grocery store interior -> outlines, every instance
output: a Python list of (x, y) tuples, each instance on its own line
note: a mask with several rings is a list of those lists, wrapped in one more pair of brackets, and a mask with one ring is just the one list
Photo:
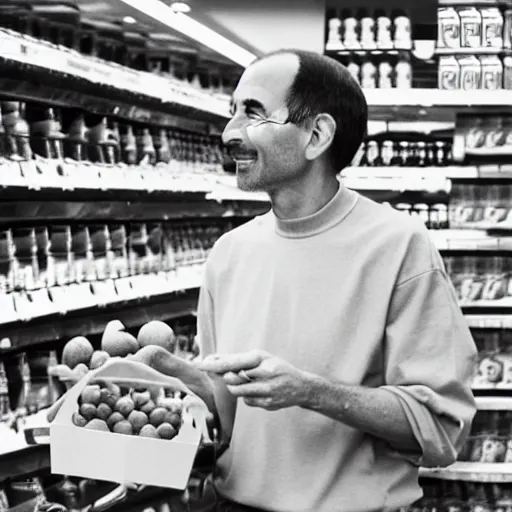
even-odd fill
[[(470, 435), (456, 463), (446, 468), (419, 470), (424, 498), (403, 512), (504, 512), (512, 510), (512, 135), (512, 2), (505, 0), (261, 0), (252, 3), (233, 0), (0, 0), (0, 511), (174, 512), (183, 493), (164, 486), (125, 484), (52, 471), (46, 410), (107, 357), (127, 355), (116, 351), (143, 337), (172, 339), (171, 352), (189, 361), (198, 354), (195, 340), (198, 293), (204, 263), (215, 241), (223, 234), (270, 209), (267, 195), (237, 190), (235, 166), (222, 145), (221, 133), (229, 117), (229, 99), (244, 69), (256, 57), (281, 48), (298, 48), (325, 54), (345, 64), (364, 89), (370, 113), (368, 135), (358, 155), (340, 177), (347, 187), (424, 221), (440, 251), (478, 349), (473, 384), (478, 410)], [(203, 452), (186, 484), (191, 494), (211, 461)]]

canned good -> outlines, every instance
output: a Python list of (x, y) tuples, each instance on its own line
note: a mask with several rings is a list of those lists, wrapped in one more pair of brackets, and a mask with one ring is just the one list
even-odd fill
[(475, 56), (469, 55), (471, 56), (464, 56), (459, 58), (460, 72), (460, 88), (464, 90), (474, 90), (480, 88), (481, 80), (481, 68), (480, 61)]
[(461, 21), (458, 12), (452, 7), (438, 8), (438, 35), (437, 48), (459, 48), (461, 43), (460, 39)]
[(438, 79), (438, 84), (440, 89), (449, 90), (455, 90), (460, 88), (460, 64), (454, 56), (441, 56), (439, 60)]
[(495, 7), (490, 8), (481, 9), (482, 23), (482, 46), (488, 48), (494, 48), (501, 49), (503, 46), (503, 26), (504, 22), (503, 17), (499, 9)]
[(498, 56), (484, 56), (480, 58), (481, 70), (481, 88), (491, 90), (501, 89), (503, 84), (503, 64)]
[(479, 10), (474, 7), (463, 8), (458, 11), (460, 17), (461, 29), (461, 47), (466, 48), (478, 48), (482, 46), (482, 16)]

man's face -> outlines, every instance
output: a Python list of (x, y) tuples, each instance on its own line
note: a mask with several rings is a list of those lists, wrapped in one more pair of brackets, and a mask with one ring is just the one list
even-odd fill
[(245, 71), (233, 95), (232, 102), (232, 118), (225, 128), (222, 141), (227, 145), (230, 155), (237, 164), (237, 181), (239, 189), (247, 191), (263, 190), (270, 193), (292, 184), (300, 179), (306, 173), (308, 161), (304, 156), (309, 134), (306, 130), (291, 123), (279, 124), (264, 122), (268, 118), (283, 123), (288, 120), (288, 110), (286, 106), (286, 97), (299, 68), (299, 60), (295, 55), (288, 54), (270, 57), (251, 66)]

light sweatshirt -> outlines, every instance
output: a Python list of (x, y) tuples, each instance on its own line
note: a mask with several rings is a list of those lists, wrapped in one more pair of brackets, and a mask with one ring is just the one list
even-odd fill
[(269, 211), (219, 238), (209, 257), (200, 294), (198, 317), (198, 336), (202, 354), (241, 352), (260, 348), (288, 361), (300, 369), (344, 384), (385, 388), (399, 398), (422, 453), (398, 453), (388, 443), (312, 411), (297, 407), (271, 412), (238, 401), (230, 447), (220, 458), (216, 487), (223, 496), (240, 503), (277, 512), (358, 512), (383, 511), (409, 504), (422, 495), (418, 480), (418, 466), (444, 466), (453, 463), (467, 436), (476, 407), (469, 384), (477, 351), (438, 253), (423, 223), (389, 207), (376, 203), (341, 185), (337, 194), (324, 208), (309, 217), (282, 221)]

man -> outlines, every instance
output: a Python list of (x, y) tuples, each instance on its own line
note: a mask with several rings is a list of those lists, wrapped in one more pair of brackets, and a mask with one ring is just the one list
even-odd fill
[(342, 186), (335, 175), (350, 163), (366, 134), (367, 106), (361, 90), (344, 67), (331, 59), (303, 51), (285, 50), (261, 58), (246, 69), (232, 97), (232, 117), (222, 136), (236, 165), (239, 189), (268, 191), (273, 209), (223, 236), (217, 242), (207, 262), (198, 315), (198, 336), (203, 358), (197, 367), (222, 377), (234, 397), (238, 397), (230, 447), (220, 458), (214, 481), (219, 503), (209, 510), (223, 511), (266, 510), (276, 512), (363, 512), (393, 510), (419, 499), (418, 466), (445, 466), (453, 463), (467, 436), (476, 407), (469, 385), (476, 350), (439, 255), (421, 222), (370, 200)]

